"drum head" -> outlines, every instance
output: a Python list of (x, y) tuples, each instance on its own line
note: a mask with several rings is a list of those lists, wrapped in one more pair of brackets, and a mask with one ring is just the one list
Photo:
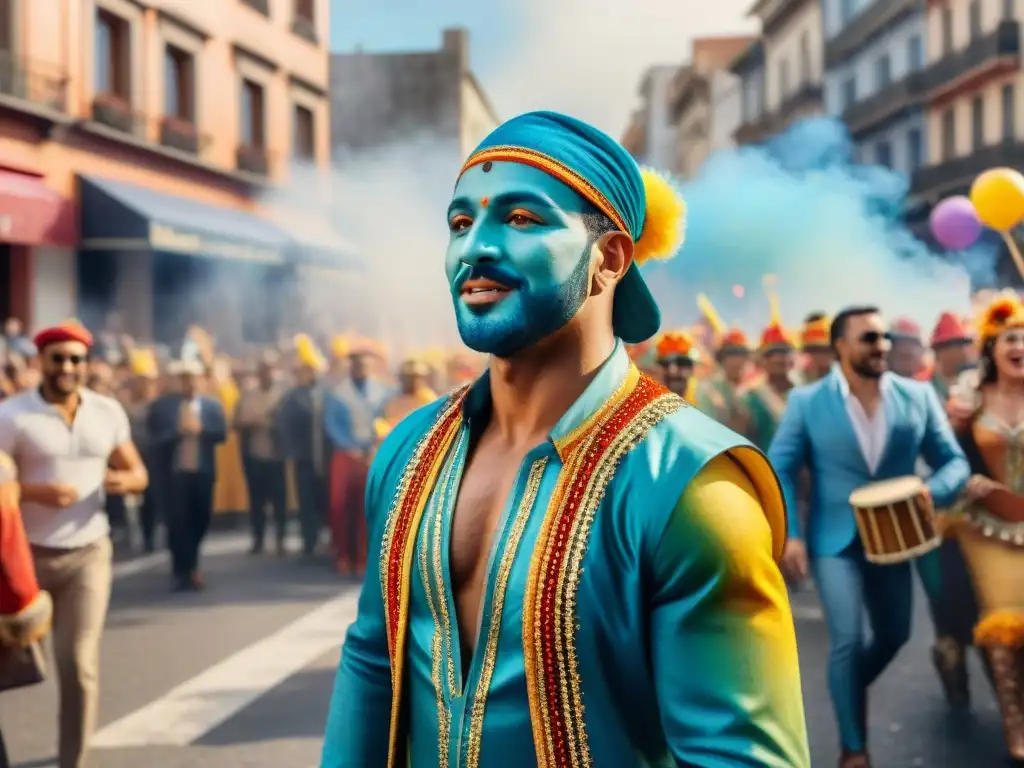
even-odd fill
[(853, 492), (848, 500), (852, 506), (864, 508), (872, 508), (910, 499), (925, 489), (925, 482), (916, 476), (906, 476), (882, 481), (865, 486)]

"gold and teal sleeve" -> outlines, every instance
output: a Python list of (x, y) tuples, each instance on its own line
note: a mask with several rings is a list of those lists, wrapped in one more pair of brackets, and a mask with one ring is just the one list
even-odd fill
[(759, 766), (763, 768), (809, 768), (810, 762), (793, 618), (783, 577), (773, 557), (773, 529), (779, 536), (784, 529), (783, 521), (771, 521), (750, 477), (736, 460), (725, 453), (709, 462), (688, 486), (678, 502), (661, 537), (654, 560), (655, 588), (651, 621), (652, 661), (663, 725), (671, 752), (679, 764), (699, 768), (724, 768), (728, 766)]

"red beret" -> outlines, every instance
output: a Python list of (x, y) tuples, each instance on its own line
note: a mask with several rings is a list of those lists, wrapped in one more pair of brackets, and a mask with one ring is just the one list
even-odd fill
[(52, 344), (72, 341), (81, 343), (90, 348), (93, 342), (92, 334), (82, 325), (71, 322), (65, 322), (38, 332), (33, 340), (37, 350), (41, 350), (45, 347)]

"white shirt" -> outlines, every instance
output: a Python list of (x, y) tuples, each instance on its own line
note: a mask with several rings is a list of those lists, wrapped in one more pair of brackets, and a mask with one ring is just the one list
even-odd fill
[(72, 549), (89, 545), (109, 535), (109, 525), (105, 511), (104, 480), (110, 457), (115, 448), (130, 441), (130, 428), (125, 410), (117, 400), (86, 389), (81, 389), (81, 399), (73, 423), (69, 425), (56, 407), (44, 401), (37, 390), (33, 389), (8, 398), (0, 406), (0, 449), (13, 457), (21, 481), (36, 484), (57, 482), (72, 485), (78, 491), (78, 500), (69, 507), (58, 509), (22, 500), (21, 511), (27, 537), (32, 544), (61, 549)]
[[(835, 372), (845, 403), (847, 413), (850, 419), (864, 460), (873, 475), (881, 462), (888, 438), (888, 426), (885, 413), (884, 403), (880, 402), (873, 416), (869, 417), (860, 401), (851, 393), (849, 384), (839, 366), (835, 366)], [(880, 385), (883, 401), (890, 384), (889, 373), (884, 373), (881, 378)]]

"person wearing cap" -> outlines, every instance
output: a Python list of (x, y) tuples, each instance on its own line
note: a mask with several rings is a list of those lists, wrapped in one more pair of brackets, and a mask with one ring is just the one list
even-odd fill
[(653, 350), (660, 370), (659, 380), (670, 390), (691, 404), (695, 403), (697, 381), (693, 371), (699, 358), (692, 335), (685, 331), (667, 331), (660, 336)]
[(403, 361), (398, 374), (398, 389), (387, 396), (384, 401), (378, 417), (374, 421), (375, 438), (378, 444), (406, 417), (414, 411), (435, 401), (438, 397), (435, 391), (428, 384), (431, 370), (425, 361), (415, 356), (409, 356)]
[(898, 318), (891, 323), (890, 332), (891, 345), (888, 357), (888, 368), (892, 373), (909, 378), (915, 378), (925, 366), (924, 359), (924, 347), (920, 326), (912, 320), (905, 318)]
[(365, 341), (351, 348), (348, 361), (348, 375), (341, 383), (330, 390), (326, 405), (326, 428), (333, 450), (329, 483), (329, 520), (337, 570), (342, 575), (360, 575), (365, 568), (366, 546), (364, 500), (369, 463), (376, 441), (374, 425), (389, 395), (389, 389), (371, 373), (371, 368), (380, 357), (376, 346)]
[(208, 372), (201, 361), (193, 358), (171, 362), (167, 372), (179, 380), (176, 389), (157, 399), (151, 406), (147, 420), (147, 431), (156, 456), (154, 463), (160, 467), (160, 488), (166, 494), (164, 516), (171, 551), (173, 586), (174, 591), (198, 591), (206, 586), (199, 570), (200, 551), (212, 519), (217, 468), (215, 451), (227, 438), (227, 419), (220, 400), (205, 393)]
[(554, 112), (533, 112), (503, 123), (471, 154), (458, 178), (447, 214), (450, 237), (445, 264), (461, 338), (473, 350), (490, 355), (490, 367), (476, 382), (402, 420), (379, 449), (368, 479), (367, 519), (381, 567), (367, 572), (356, 618), (345, 639), (326, 730), (321, 768), (450, 764), (507, 768), (531, 765), (589, 765), (595, 768), (628, 768), (649, 765), (748, 765), (801, 768), (810, 766), (792, 613), (779, 567), (786, 517), (780, 489), (763, 453), (636, 370), (624, 348), (655, 336), (661, 316), (638, 266), (673, 256), (681, 244), (685, 205), (672, 185), (653, 171), (642, 170), (615, 140), (579, 120)]
[(946, 312), (941, 314), (932, 333), (930, 344), (934, 354), (934, 367), (929, 379), (943, 403), (949, 399), (950, 389), (957, 381), (962, 373), (972, 367), (976, 361), (977, 357), (973, 336), (963, 319), (955, 313)]
[(327, 361), (311, 339), (302, 333), (292, 340), (295, 359), (294, 384), (281, 398), (276, 413), (276, 426), (283, 456), (293, 467), (294, 484), (297, 497), (303, 556), (309, 559), (316, 553), (328, 507), (328, 474), (331, 451), (326, 422), (327, 386), (323, 379), (328, 367)]
[[(133, 440), (147, 468), (153, 465), (154, 458), (151, 444), (146, 431), (149, 409), (160, 395), (159, 381), (160, 373), (156, 358), (151, 350), (133, 349), (129, 356), (130, 378), (127, 384), (125, 396), (122, 402), (128, 415)], [(156, 531), (159, 523), (160, 491), (158, 484), (160, 472), (150, 472), (150, 483), (142, 495), (136, 499), (144, 550), (149, 554), (156, 550)]]
[(59, 768), (79, 768), (84, 764), (88, 739), (97, 721), (100, 640), (109, 602), (112, 574), (112, 549), (109, 523), (104, 510), (106, 496), (142, 493), (148, 484), (147, 471), (131, 438), (129, 422), (123, 406), (114, 399), (85, 388), (92, 337), (82, 325), (70, 321), (41, 331), (34, 339), (41, 363), (42, 381), (37, 389), (27, 390), (0, 403), (0, 451), (15, 459), (21, 498), (21, 512), (40, 587), (53, 595), (53, 648), (60, 697), (58, 755)]
[(717, 340), (715, 355), (718, 370), (714, 376), (702, 381), (697, 391), (696, 405), (705, 414), (740, 434), (745, 434), (749, 428), (750, 416), (741, 396), (741, 390), (747, 379), (747, 373), (750, 366), (751, 350), (746, 335), (737, 327), (724, 332)]
[(800, 349), (805, 359), (800, 378), (802, 384), (811, 384), (825, 377), (831, 370), (835, 362), (835, 354), (830, 343), (830, 320), (824, 312), (815, 312), (810, 314), (805, 318), (800, 334)]
[(742, 396), (745, 408), (750, 417), (747, 436), (763, 451), (767, 451), (786, 407), (789, 394), (794, 385), (795, 345), (789, 332), (778, 318), (774, 318), (761, 335), (759, 350), (759, 364), (765, 376), (744, 391)]

